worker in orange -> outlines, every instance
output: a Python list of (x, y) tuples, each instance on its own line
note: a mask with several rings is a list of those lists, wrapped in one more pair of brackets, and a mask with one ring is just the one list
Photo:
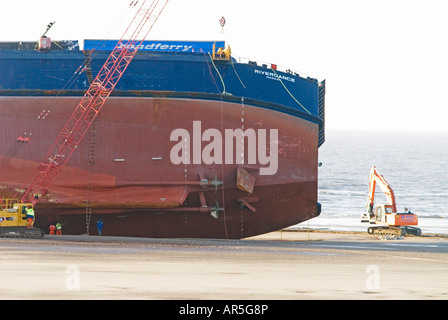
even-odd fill
[(50, 233), (48, 234), (53, 235), (56, 233), (54, 232), (56, 228), (54, 225), (50, 225)]
[(59, 221), (58, 223), (57, 221), (56, 228), (56, 235), (62, 235), (62, 226)]
[(35, 214), (32, 206), (31, 205), (26, 208), (26, 215), (28, 223), (28, 228), (32, 228), (35, 220)]

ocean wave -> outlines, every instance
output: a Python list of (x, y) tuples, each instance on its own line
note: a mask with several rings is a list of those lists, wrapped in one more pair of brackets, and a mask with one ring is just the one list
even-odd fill
[(419, 218), (428, 219), (448, 219), (448, 213), (444, 215), (440, 214), (418, 214)]
[(325, 190), (319, 189), (318, 192), (319, 194), (328, 195), (348, 195), (363, 196), (367, 196), (367, 193), (365, 192), (358, 191), (352, 190), (334, 189)]
[(448, 197), (448, 191), (444, 191), (422, 192), (408, 192), (398, 191), (394, 189), (395, 193), (399, 193), (400, 196), (405, 196), (412, 197), (410, 196), (417, 197)]
[[(427, 199), (432, 197), (437, 198), (444, 198), (448, 197), (448, 191), (436, 192), (417, 192), (419, 193), (414, 192), (410, 193), (411, 192), (406, 192), (398, 191), (394, 189), (396, 197), (403, 198)], [(336, 188), (319, 187), (318, 190), (319, 194), (332, 194), (336, 195), (341, 194), (346, 194), (361, 195), (368, 196), (368, 190), (366, 191), (354, 190), (340, 186)], [(382, 190), (377, 190), (376, 193), (379, 197), (383, 196)]]

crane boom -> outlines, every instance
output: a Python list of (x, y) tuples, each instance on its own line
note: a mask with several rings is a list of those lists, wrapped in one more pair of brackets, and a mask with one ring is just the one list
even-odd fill
[[(36, 170), (26, 188), (24, 193), (20, 198), (21, 202), (37, 203), (38, 199), (47, 193), (49, 187), (65, 166), (83, 138), (85, 134), (98, 114), (137, 52), (141, 44), (145, 39), (167, 4), (169, 0), (155, 0), (148, 6), (144, 0), (130, 24), (104, 64), (102, 68), (94, 80), (48, 152)], [(134, 1), (131, 5), (136, 5), (138, 1)]]

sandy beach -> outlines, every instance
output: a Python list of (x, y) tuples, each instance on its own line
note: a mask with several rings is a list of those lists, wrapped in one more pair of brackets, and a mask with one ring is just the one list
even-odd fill
[(400, 240), (387, 240), (365, 233), (345, 232), (294, 232), (280, 231), (242, 240), (174, 239), (153, 239), (83, 236), (47, 236), (42, 240), (0, 239), (0, 263), (3, 275), (0, 284), (0, 300), (26, 299), (31, 300), (112, 299), (179, 300), (294, 300), (345, 299), (351, 300), (390, 299), (441, 299), (448, 300), (448, 237), (434, 235), (418, 237), (410, 236)]

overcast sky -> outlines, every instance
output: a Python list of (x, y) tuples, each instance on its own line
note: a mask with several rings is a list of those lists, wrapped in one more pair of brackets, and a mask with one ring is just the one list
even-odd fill
[[(428, 0), (424, 1), (404, 0), (373, 1), (357, 0), (278, 0), (274, 1), (260, 0), (171, 0), (149, 36), (151, 40), (224, 40), (231, 46), (233, 55), (277, 64), (297, 71), (301, 74), (327, 81), (326, 122), (328, 129), (416, 130), (442, 130), (447, 132), (448, 104), (446, 100), (448, 64), (447, 18), (448, 0)], [(37, 40), (51, 21), (57, 22), (47, 35), (56, 40), (76, 40), (106, 38), (119, 39), (126, 26), (117, 24), (126, 12), (131, 0), (40, 0), (0, 1), (0, 41)], [(227, 20), (222, 34), (219, 20), (223, 15)]]

